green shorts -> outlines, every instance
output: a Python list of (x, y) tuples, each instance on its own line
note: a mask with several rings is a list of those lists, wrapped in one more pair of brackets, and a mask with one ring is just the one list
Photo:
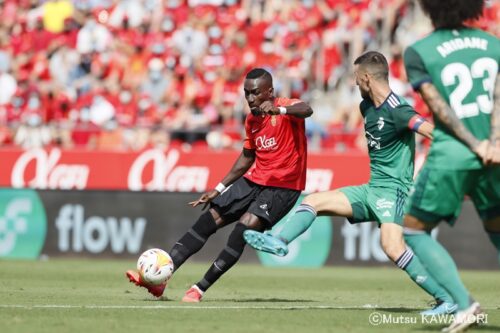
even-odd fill
[(482, 220), (486, 221), (494, 218), (500, 216), (500, 167), (489, 167), (481, 169), (471, 170), (450, 170), (434, 169), (425, 165), (420, 172), (411, 193), (407, 208), (406, 209), (407, 213), (427, 223), (436, 223), (445, 220), (452, 225), (460, 213), (463, 200), (465, 195), (470, 196)]
[(379, 223), (395, 223), (401, 225), (403, 224), (404, 207), (408, 192), (406, 188), (373, 187), (365, 184), (358, 186), (351, 186), (338, 189), (346, 195), (352, 207), (353, 217), (348, 219), (352, 223), (371, 221), (375, 221)]

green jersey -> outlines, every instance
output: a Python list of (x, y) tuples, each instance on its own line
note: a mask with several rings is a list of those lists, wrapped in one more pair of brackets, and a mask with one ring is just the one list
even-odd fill
[(370, 161), (370, 169), (371, 173), (369, 185), (377, 187), (403, 187), (408, 190), (413, 182), (415, 147), (415, 134), (409, 128), (410, 121), (413, 117), (418, 116), (412, 107), (402, 98), (391, 92), (383, 104), (376, 108), (372, 101), (367, 99), (363, 100), (360, 105), (360, 110), (364, 119), (365, 134), (367, 139)]
[[(465, 126), (478, 140), (489, 139), (491, 129), (490, 120), (493, 107), (493, 92), (500, 59), (500, 39), (481, 30), (464, 28), (459, 30), (439, 29), (412, 45), (405, 51), (404, 60), (408, 78), (413, 87), (418, 90), (424, 82), (431, 82), (445, 99)], [(432, 168), (458, 170), (477, 169), (482, 167), (481, 162), (471, 150), (451, 134), (448, 128), (435, 118), (434, 138), (426, 161)]]

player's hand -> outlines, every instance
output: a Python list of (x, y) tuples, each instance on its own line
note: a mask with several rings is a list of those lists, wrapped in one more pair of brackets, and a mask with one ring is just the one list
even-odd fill
[(498, 141), (496, 145), (490, 144), (487, 151), (485, 159), (484, 164), (489, 165), (495, 164), (496, 165), (500, 164), (500, 141)]
[(259, 107), (261, 113), (264, 114), (272, 115), (276, 115), (280, 114), (280, 112), (279, 108), (274, 105), (273, 102), (269, 101), (264, 101)]
[(190, 202), (188, 203), (193, 207), (195, 207), (201, 204), (205, 204), (204, 205), (202, 209), (204, 210), (211, 201), (217, 197), (220, 193), (214, 189), (215, 190), (210, 191), (203, 194), (201, 196), (198, 200)]
[(487, 140), (483, 140), (473, 149), (474, 153), (482, 160), (483, 164), (487, 164), (487, 155), (490, 148), (490, 142)]

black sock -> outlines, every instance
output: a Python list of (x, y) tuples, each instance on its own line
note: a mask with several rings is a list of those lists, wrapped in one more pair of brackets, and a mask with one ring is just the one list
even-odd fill
[(213, 217), (209, 211), (207, 211), (201, 215), (196, 223), (180, 239), (172, 248), (169, 253), (174, 263), (174, 271), (178, 269), (189, 257), (200, 250), (206, 242), (209, 237), (216, 232), (217, 226)]
[(206, 273), (203, 279), (196, 284), (202, 291), (205, 291), (236, 263), (239, 259), (244, 250), (246, 244), (243, 237), (243, 232), (249, 228), (242, 223), (237, 223), (230, 235), (226, 246), (214, 262)]

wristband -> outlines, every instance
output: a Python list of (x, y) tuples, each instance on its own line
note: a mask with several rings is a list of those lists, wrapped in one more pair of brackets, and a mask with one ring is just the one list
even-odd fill
[(215, 190), (219, 192), (220, 193), (222, 193), (226, 188), (226, 186), (222, 183), (220, 182), (215, 188)]
[(281, 115), (283, 115), (287, 114), (287, 109), (284, 107), (280, 106), (279, 108), (278, 106)]

